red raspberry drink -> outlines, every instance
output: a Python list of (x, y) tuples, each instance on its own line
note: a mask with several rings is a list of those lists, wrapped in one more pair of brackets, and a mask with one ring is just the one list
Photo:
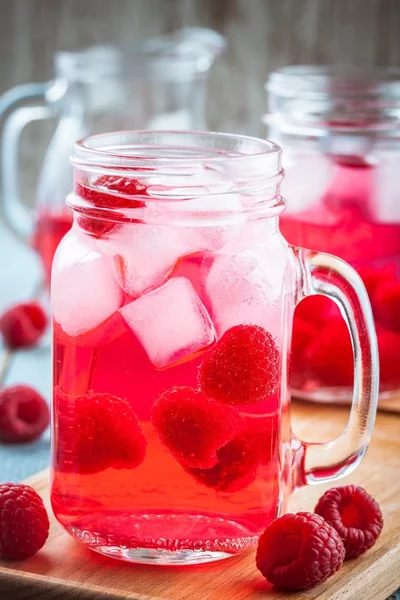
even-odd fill
[[(52, 273), (52, 293), (54, 384), (52, 508), (58, 520), (73, 537), (102, 554), (135, 562), (182, 564), (209, 562), (255, 547), (262, 532), (284, 510), (291, 491), (312, 477), (324, 478), (323, 473), (346, 472), (346, 466), (333, 455), (331, 461), (309, 460), (307, 446), (292, 436), (288, 415), (287, 360), (300, 261), (304, 270), (310, 267), (293, 253), (279, 231), (277, 215), (284, 209), (278, 192), (281, 175), (279, 149), (270, 142), (221, 134), (158, 132), (127, 132), (89, 138), (76, 144), (74, 159), (75, 188), (66, 201), (75, 215), (73, 225), (56, 252)], [(371, 336), (358, 300), (353, 316), (359, 341), (368, 351)], [(361, 412), (373, 407), (372, 387), (367, 389)], [(352, 467), (365, 451), (351, 445)], [(373, 372), (367, 353), (362, 355), (362, 372)], [(339, 267), (336, 275), (351, 287)]]
[(72, 216), (69, 210), (63, 208), (62, 212), (56, 213), (46, 210), (42, 211), (38, 216), (35, 225), (35, 230), (32, 242), (33, 247), (38, 253), (40, 257), (44, 271), (46, 283), (50, 285), (51, 268), (55, 252), (60, 242), (66, 233), (70, 230), (72, 223)]
[[(52, 500), (55, 514), (72, 535), (103, 553), (139, 560), (163, 560), (163, 551), (174, 551), (174, 562), (186, 562), (190, 550), (196, 562), (233, 554), (256, 545), (258, 536), (277, 515), (280, 491), (279, 441), (280, 369), (279, 328), (274, 321), (275, 305), (268, 311), (267, 297), (259, 306), (254, 305), (254, 325), (248, 322), (250, 315), (247, 305), (240, 306), (243, 295), (253, 293), (258, 304), (262, 294), (279, 296), (279, 290), (274, 290), (261, 258), (268, 250), (269, 242), (245, 251), (220, 252), (214, 256), (203, 245), (202, 237), (221, 237), (221, 230), (192, 228), (189, 234), (172, 227), (156, 227), (133, 223), (99, 234), (98, 218), (77, 223), (58, 251), (67, 257), (76, 252), (76, 262), (64, 265), (56, 259), (53, 287), (54, 341), (54, 406), (56, 422), (55, 455)], [(233, 267), (237, 278), (228, 294), (221, 288), (220, 277), (228, 280)], [(236, 226), (227, 227), (223, 233), (226, 239), (239, 231)], [(229, 365), (237, 371), (232, 380), (225, 381)], [(226, 395), (213, 393), (213, 388), (226, 384)], [(249, 380), (239, 381), (241, 368), (247, 370)], [(221, 372), (218, 372), (218, 349), (222, 346)], [(283, 255), (285, 246), (280, 241), (273, 246)], [(236, 353), (235, 343), (240, 345), (240, 355)], [(264, 278), (264, 290), (258, 287)]]
[[(332, 164), (330, 182), (308, 210), (291, 214), (289, 209), (281, 218), (281, 231), (288, 241), (294, 244), (335, 254), (347, 261), (358, 271), (366, 287), (372, 307), (376, 324), (381, 366), (380, 381), (380, 392), (382, 396), (394, 394), (400, 385), (400, 372), (397, 366), (400, 359), (400, 219), (393, 219), (393, 214), (384, 216), (385, 208), (376, 193), (382, 186), (377, 177), (381, 177), (380, 167), (348, 163), (343, 159), (339, 164)], [(347, 328), (337, 307), (323, 296), (304, 299), (295, 312), (291, 373), (294, 393), (303, 397), (319, 399), (350, 399), (353, 382), (353, 353)], [(288, 170), (289, 186), (291, 174)]]

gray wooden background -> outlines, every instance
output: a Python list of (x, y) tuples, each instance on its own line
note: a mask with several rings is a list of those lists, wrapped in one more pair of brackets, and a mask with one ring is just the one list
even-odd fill
[[(265, 97), (263, 85), (269, 72), (277, 67), (291, 63), (339, 63), (400, 65), (400, 0), (0, 0), (0, 93), (15, 85), (30, 81), (39, 81), (51, 78), (53, 54), (57, 49), (98, 43), (127, 41), (165, 33), (182, 26), (195, 25), (215, 28), (227, 37), (229, 47), (226, 55), (219, 60), (212, 73), (209, 87), (208, 120), (210, 128), (259, 135), (266, 135), (260, 117), (265, 108)], [(44, 138), (37, 133), (35, 124), (27, 135), (27, 148), (23, 156), (25, 167), (34, 168), (35, 158), (39, 162)]]

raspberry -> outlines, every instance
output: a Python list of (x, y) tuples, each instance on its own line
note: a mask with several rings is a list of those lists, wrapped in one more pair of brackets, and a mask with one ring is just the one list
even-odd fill
[(21, 484), (4, 483), (0, 485), (0, 557), (13, 560), (20, 560), (32, 556), (42, 548), (47, 539), (49, 530), (49, 519), (42, 500), (35, 490), (29, 486)]
[(37, 342), (44, 332), (47, 326), (48, 319), (42, 307), (36, 302), (22, 303), (14, 306), (5, 312), (0, 318), (0, 332), (5, 342), (10, 349), (16, 349), (33, 345)]
[(309, 343), (317, 337), (319, 332), (318, 326), (314, 323), (303, 320), (295, 315), (293, 326), (290, 361), (292, 375), (295, 374), (295, 378), (297, 379), (305, 374), (305, 350)]
[(400, 334), (400, 281), (396, 280), (385, 281), (377, 286), (374, 296), (374, 317), (384, 326)]
[(315, 512), (320, 515), (336, 530), (343, 541), (346, 553), (346, 559), (357, 557), (372, 547), (378, 538), (383, 528), (383, 519), (378, 503), (361, 487), (351, 485), (330, 489), (322, 495), (315, 508)]
[(48, 405), (41, 395), (33, 389), (25, 385), (14, 385), (0, 390), (0, 439), (2, 442), (17, 443), (29, 442), (39, 438), (49, 425), (50, 417)]
[[(119, 176), (101, 176), (94, 183), (94, 188), (77, 183), (75, 187), (76, 193), (82, 198), (92, 203), (94, 208), (85, 208), (85, 216), (80, 216), (78, 222), (83, 229), (98, 239), (115, 228), (118, 224), (110, 220), (104, 219), (104, 213), (102, 209), (120, 209), (139, 208), (145, 206), (145, 203), (139, 200), (125, 197), (128, 196), (145, 196), (147, 192), (147, 187), (136, 179)], [(107, 191), (116, 192), (124, 195), (119, 197), (117, 194), (108, 194)], [(123, 213), (117, 216), (119, 220), (125, 220)]]
[(341, 319), (333, 319), (326, 326), (321, 329), (318, 335), (307, 347), (304, 354), (306, 363), (312, 377), (318, 380), (322, 385), (331, 386), (352, 386), (354, 366), (352, 345), (346, 323)]
[(96, 473), (108, 468), (121, 469), (134, 469), (144, 461), (146, 441), (135, 413), (127, 401), (107, 393), (89, 393), (83, 396), (76, 397), (68, 396), (57, 389), (55, 398), (58, 415), (58, 429), (56, 433), (57, 445), (57, 465), (61, 471), (85, 474)]
[(371, 303), (373, 303), (374, 295), (377, 288), (381, 283), (389, 281), (396, 278), (396, 268), (393, 263), (389, 264), (382, 268), (380, 268), (369, 266), (358, 267), (357, 271), (363, 281), (370, 299)]
[(243, 405), (259, 402), (269, 397), (277, 390), (279, 383), (279, 373), (280, 361), (279, 352), (271, 335), (261, 327), (254, 325), (239, 325), (231, 328), (225, 333), (202, 364), (199, 371), (199, 379), (200, 387), (206, 395), (225, 404), (236, 405)]
[(400, 371), (399, 367), (400, 357), (400, 334), (388, 330), (379, 325), (377, 327), (377, 335), (380, 363), (380, 383), (387, 387), (393, 387), (400, 384)]
[(325, 324), (329, 317), (340, 314), (338, 308), (335, 303), (326, 296), (318, 295), (314, 295), (305, 298), (296, 306), (295, 315), (295, 320), (300, 319), (304, 321), (313, 323), (314, 324)]
[(217, 451), (227, 444), (240, 432), (244, 430), (244, 423), (242, 418), (235, 408), (224, 406), (206, 397), (200, 392), (188, 387), (182, 386), (173, 388), (161, 394), (155, 402), (152, 408), (151, 419), (162, 443), (183, 466), (194, 468), (207, 469), (214, 467), (218, 463)]
[(274, 421), (261, 419), (251, 419), (244, 433), (237, 436), (216, 452), (218, 460), (217, 464), (210, 469), (187, 469), (200, 483), (210, 488), (225, 492), (235, 492), (244, 489), (254, 481), (260, 466), (271, 464), (274, 450)]
[(267, 528), (259, 540), (256, 558), (257, 567), (268, 581), (279, 588), (289, 590), (303, 590), (311, 588), (324, 581), (336, 572), (342, 565), (345, 554), (344, 545), (337, 532), (321, 516), (305, 512), (300, 512), (296, 514), (287, 514), (275, 520)]

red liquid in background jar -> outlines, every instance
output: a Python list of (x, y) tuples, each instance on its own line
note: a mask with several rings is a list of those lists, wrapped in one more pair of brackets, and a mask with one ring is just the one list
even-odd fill
[[(371, 302), (377, 331), (380, 359), (380, 392), (394, 390), (400, 386), (400, 292), (400, 223), (379, 221), (379, 207), (375, 205), (376, 168), (354, 164), (338, 163), (334, 168), (333, 176), (328, 188), (315, 206), (294, 215), (287, 212), (281, 216), (280, 228), (284, 236), (292, 244), (335, 254), (351, 264), (358, 271), (364, 282)], [(302, 301), (295, 311), (291, 368), (291, 383), (293, 389), (301, 394), (316, 393), (322, 388), (345, 388), (353, 385), (353, 356), (348, 330), (335, 304), (322, 296), (316, 296)]]
[[(137, 256), (117, 228), (102, 232), (85, 221), (87, 247), (82, 252), (83, 260), (69, 270), (56, 270), (53, 286), (54, 348), (54, 416), (52, 505), (57, 518), (74, 537), (102, 553), (133, 560), (130, 553), (138, 550), (197, 551), (232, 554), (256, 545), (258, 537), (279, 511), (282, 476), (280, 464), (281, 414), (279, 385), (273, 393), (254, 403), (232, 407), (221, 405), (225, 416), (219, 420), (229, 429), (234, 414), (239, 415), (241, 426), (217, 453), (218, 460), (212, 467), (189, 465), (185, 446), (179, 455), (163, 442), (152, 419), (152, 407), (160, 395), (180, 385), (199, 391), (198, 369), (208, 357), (240, 308), (218, 314), (211, 308), (220, 305), (217, 297), (220, 275), (209, 273), (233, 258), (219, 254), (214, 264), (206, 251), (178, 257), (169, 274), (160, 266), (169, 261), (167, 245), (152, 246), (153, 254), (144, 246), (139, 272), (131, 278)], [(93, 310), (70, 311), (68, 296), (80, 284), (84, 294), (93, 294)], [(130, 241), (140, 247), (142, 232), (147, 232), (145, 224), (127, 224), (126, 231), (138, 231)], [(260, 314), (266, 323), (276, 324), (278, 320), (263, 309)], [(193, 431), (193, 436), (204, 423), (197, 419)], [(192, 229), (190, 240), (205, 231)], [(151, 269), (153, 278), (150, 288), (147, 269)], [(244, 291), (236, 287), (238, 299)], [(178, 252), (175, 243), (169, 251)]]
[(72, 225), (72, 215), (70, 211), (66, 209), (58, 214), (44, 211), (39, 214), (36, 222), (32, 245), (39, 255), (41, 259), (45, 275), (45, 279), (48, 286), (50, 285), (51, 268), (55, 252), (60, 242), (64, 236), (70, 229)]

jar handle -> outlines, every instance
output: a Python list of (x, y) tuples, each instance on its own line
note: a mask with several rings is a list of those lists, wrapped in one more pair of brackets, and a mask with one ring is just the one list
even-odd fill
[(21, 175), (18, 165), (19, 145), (22, 132), (26, 125), (33, 121), (48, 119), (51, 115), (47, 95), (50, 88), (49, 82), (39, 84), (25, 84), (9, 90), (0, 97), (0, 119), (4, 122), (1, 140), (1, 161), (0, 165), (1, 197), (1, 210), (6, 224), (13, 233), (20, 239), (27, 243), (33, 229), (33, 218), (31, 213), (21, 200), (18, 183)]
[(338, 304), (347, 322), (353, 348), (354, 362), (354, 383), (352, 404), (348, 421), (342, 433), (335, 439), (327, 443), (309, 443), (297, 440), (293, 435), (294, 459), (299, 465), (294, 486), (313, 484), (340, 478), (350, 474), (362, 460), (370, 440), (375, 421), (379, 387), (379, 363), (377, 341), (372, 312), (366, 289), (359, 275), (352, 267), (342, 260), (329, 254), (292, 247), (298, 265), (298, 302), (305, 297), (315, 294), (321, 294), (330, 298)]

